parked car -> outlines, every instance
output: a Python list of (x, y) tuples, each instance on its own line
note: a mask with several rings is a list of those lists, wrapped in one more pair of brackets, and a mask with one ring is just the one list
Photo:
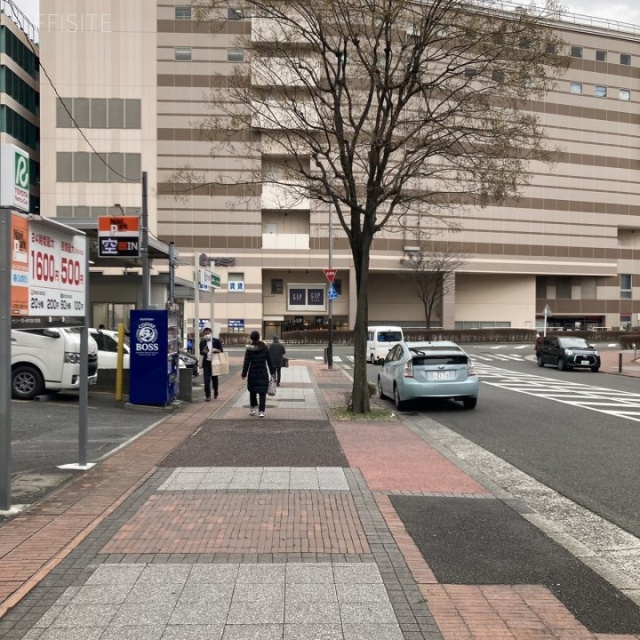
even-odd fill
[(402, 342), (396, 345), (390, 350), (383, 363), (377, 379), (378, 394), (380, 398), (392, 397), (396, 407), (401, 410), (408, 401), (424, 398), (450, 398), (461, 401), (466, 409), (476, 408), (479, 392), (479, 380), (468, 354), (454, 342), (446, 341), (434, 342)]
[(579, 337), (551, 335), (544, 337), (540, 350), (537, 355), (537, 365), (542, 367), (548, 364), (557, 366), (561, 370), (577, 368), (588, 368), (595, 372), (599, 372), (601, 361), (598, 351), (584, 339)]

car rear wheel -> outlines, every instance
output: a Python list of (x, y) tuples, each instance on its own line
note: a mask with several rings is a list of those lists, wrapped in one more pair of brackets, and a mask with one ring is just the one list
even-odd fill
[(541, 354), (538, 354), (537, 357), (537, 365), (540, 367), (544, 367), (544, 362)]
[(465, 397), (461, 400), (463, 400), (463, 405), (466, 410), (474, 409), (477, 405), (477, 397)]
[(28, 365), (21, 365), (12, 370), (12, 396), (17, 399), (26, 400), (31, 400), (44, 392), (44, 382), (40, 371), (35, 367)]
[(400, 397), (399, 391), (396, 385), (395, 384), (393, 390), (394, 402), (395, 406), (398, 410), (402, 410), (404, 408), (405, 404), (405, 403)]
[(382, 385), (380, 377), (378, 377), (377, 385), (378, 395), (379, 398), (382, 399), (386, 398), (386, 396), (383, 391)]
[(563, 358), (559, 358), (558, 361), (558, 369), (562, 371), (566, 370), (567, 368), (566, 364)]

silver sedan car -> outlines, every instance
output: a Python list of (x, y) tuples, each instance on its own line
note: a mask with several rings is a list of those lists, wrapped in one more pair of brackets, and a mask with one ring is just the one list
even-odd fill
[(450, 398), (461, 401), (466, 409), (476, 408), (479, 392), (479, 380), (469, 356), (456, 343), (448, 341), (436, 341), (432, 342), (403, 342), (398, 344), (388, 353), (378, 374), (377, 385), (379, 398), (392, 397), (396, 407), (401, 410), (408, 401), (426, 398)]

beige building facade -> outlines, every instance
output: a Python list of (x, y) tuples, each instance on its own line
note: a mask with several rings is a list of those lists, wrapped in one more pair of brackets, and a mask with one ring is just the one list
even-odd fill
[[(209, 98), (223, 74), (243, 60), (237, 37), (251, 34), (251, 21), (231, 7), (225, 19), (206, 25), (195, 20), (187, 3), (171, 0), (41, 0), (40, 55), (56, 90), (44, 78), (41, 85), (41, 185), (42, 213), (71, 223), (121, 211), (139, 213), (141, 200), (140, 173), (149, 175), (149, 218), (151, 234), (165, 242), (174, 242), (181, 258), (177, 276), (193, 282), (196, 263), (220, 275), (221, 288), (200, 298), (200, 317), (214, 317), (222, 332), (260, 329), (267, 337), (297, 327), (326, 326), (328, 319), (327, 282), (322, 270), (330, 266), (338, 270), (332, 314), (336, 327), (352, 328), (355, 317), (355, 281), (347, 239), (330, 212), (303, 198), (293, 198), (269, 179), (280, 170), (277, 158), (248, 156), (243, 165), (200, 129), (200, 123), (210, 115)], [(460, 247), (466, 258), (432, 324), (448, 328), (539, 327), (546, 306), (551, 310), (550, 324), (567, 329), (640, 325), (640, 26), (580, 23), (569, 17), (556, 27), (571, 48), (572, 64), (553, 92), (531, 106), (540, 115), (551, 144), (560, 151), (555, 165), (533, 164), (531, 183), (517, 200), (464, 213), (461, 230), (447, 238)], [(371, 324), (426, 325), (421, 302), (411, 290), (405, 256), (412, 243), (399, 229), (389, 228), (376, 237), (371, 254), (369, 318)], [(240, 185), (201, 187), (174, 198), (173, 175), (187, 166), (213, 182), (217, 176), (240, 177), (247, 166), (262, 168), (265, 183), (258, 189)], [(95, 305), (136, 304), (136, 299), (119, 300), (118, 285), (92, 292)], [(185, 326), (194, 315), (193, 303), (185, 300)], [(98, 280), (123, 276), (117, 270), (105, 271)], [(153, 263), (154, 274), (167, 270), (164, 263)], [(152, 301), (162, 304), (162, 288)]]

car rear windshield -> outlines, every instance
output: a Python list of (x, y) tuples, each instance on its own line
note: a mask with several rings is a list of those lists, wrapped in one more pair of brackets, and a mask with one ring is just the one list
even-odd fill
[(398, 342), (402, 341), (402, 336), (400, 332), (394, 331), (387, 331), (385, 332), (380, 332), (377, 337), (378, 342)]
[(464, 354), (452, 354), (448, 355), (444, 354), (417, 354), (412, 356), (413, 366), (420, 366), (451, 365), (466, 365), (468, 362), (468, 357)]

